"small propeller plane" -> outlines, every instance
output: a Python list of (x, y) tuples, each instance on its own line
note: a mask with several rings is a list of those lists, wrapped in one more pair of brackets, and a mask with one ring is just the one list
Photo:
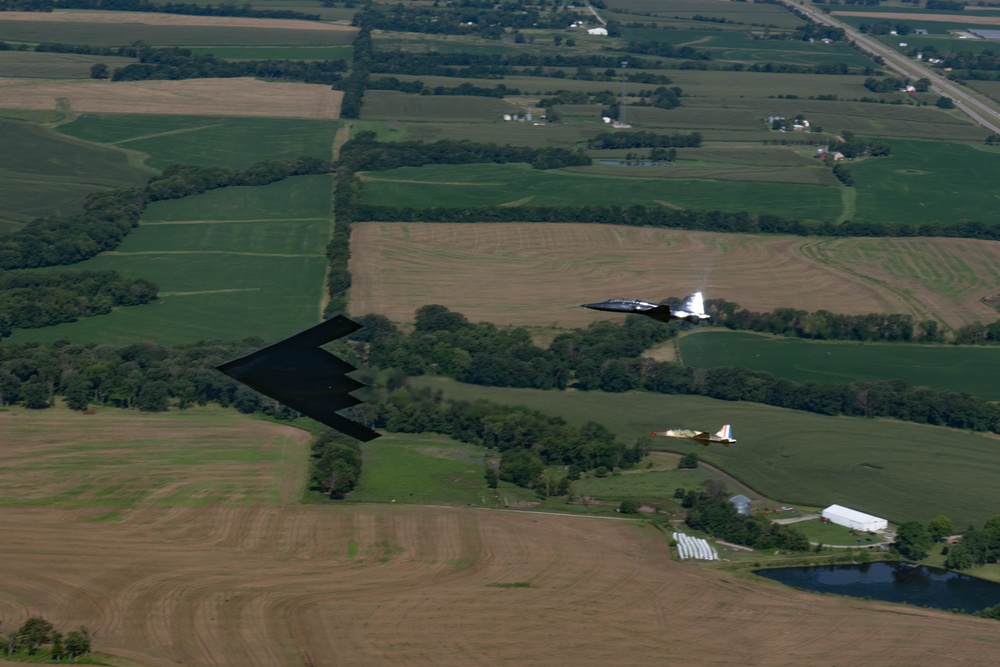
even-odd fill
[(677, 309), (665, 304), (656, 304), (638, 299), (626, 298), (615, 298), (602, 302), (581, 305), (585, 308), (613, 312), (645, 315), (661, 322), (667, 322), (672, 319), (682, 319), (692, 323), (697, 324), (711, 316), (705, 313), (703, 296), (701, 292), (696, 292), (689, 295)]
[(684, 429), (669, 430), (662, 432), (651, 432), (651, 435), (666, 437), (692, 440), (704, 446), (707, 446), (712, 443), (717, 443), (728, 447), (728, 445), (737, 442), (732, 436), (732, 431), (731, 426), (727, 424), (722, 427), (718, 432), (713, 435), (707, 432)]

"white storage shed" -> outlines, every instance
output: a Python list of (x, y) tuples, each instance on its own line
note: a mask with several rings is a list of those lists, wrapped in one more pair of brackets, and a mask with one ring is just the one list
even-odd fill
[(853, 529), (867, 531), (875, 531), (887, 529), (888, 523), (886, 519), (881, 518), (835, 504), (823, 510), (821, 515), (829, 522), (848, 527)]

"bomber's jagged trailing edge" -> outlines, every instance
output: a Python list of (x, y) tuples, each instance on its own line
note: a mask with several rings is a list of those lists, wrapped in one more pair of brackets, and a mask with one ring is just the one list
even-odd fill
[(737, 442), (732, 436), (732, 430), (729, 424), (723, 426), (720, 430), (713, 435), (703, 431), (697, 431), (686, 429), (673, 429), (662, 432), (651, 432), (651, 435), (666, 437), (692, 440), (707, 447), (710, 443), (717, 443), (725, 446)]
[(682, 319), (695, 324), (709, 318), (704, 309), (704, 300), (701, 292), (696, 292), (689, 295), (676, 310), (665, 304), (656, 304), (638, 299), (624, 298), (613, 298), (606, 301), (581, 305), (581, 307), (603, 311), (645, 315), (661, 322), (667, 322), (672, 319)]

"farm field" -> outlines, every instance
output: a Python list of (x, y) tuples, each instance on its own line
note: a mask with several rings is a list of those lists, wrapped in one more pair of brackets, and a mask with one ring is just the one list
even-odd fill
[(725, 423), (731, 424), (737, 443), (728, 447), (704, 447), (666, 438), (656, 438), (657, 449), (682, 453), (696, 451), (702, 460), (717, 467), (764, 496), (786, 504), (822, 507), (835, 503), (887, 518), (895, 523), (911, 520), (926, 521), (943, 513), (959, 525), (980, 524), (995, 512), (1000, 492), (992, 482), (1000, 472), (1000, 451), (996, 437), (953, 429), (888, 420), (825, 416), (750, 403), (721, 401), (703, 397), (652, 394), (644, 392), (612, 393), (496, 388), (468, 385), (440, 377), (412, 378), (414, 384), (443, 390), (446, 398), (485, 399), (501, 403), (526, 405), (578, 425), (593, 420), (603, 424), (629, 445), (638, 434), (678, 427), (715, 431)]
[(150, 279), (160, 287), (160, 300), (146, 306), (118, 309), (108, 315), (41, 329), (18, 330), (8, 341), (51, 341), (63, 337), (82, 342), (122, 343), (146, 340), (169, 345), (213, 339), (232, 340), (254, 335), (270, 341), (282, 338), (319, 321), (326, 264), (324, 250), (330, 234), (329, 204), (332, 185), (331, 176), (298, 176), (267, 186), (251, 188), (227, 188), (184, 199), (153, 203), (147, 210), (140, 224), (117, 250), (72, 266), (79, 269), (116, 270), (125, 276)]
[(79, 211), (87, 194), (94, 191), (142, 185), (153, 172), (131, 164), (125, 152), (64, 137), (36, 124), (0, 118), (0, 151), (5, 157), (0, 169), (0, 235), (15, 231), (31, 220), (51, 214), (71, 214)]
[[(307, 450), (301, 431), (228, 413), (144, 415), (102, 409), (95, 415), (15, 410), (0, 413), (2, 429), (20, 433), (18, 448), (0, 451), (5, 474), (24, 465), (39, 484), (4, 495), (0, 526), (7, 538), (0, 543), (0, 613), (6, 620), (39, 613), (62, 627), (89, 626), (96, 650), (131, 664), (269, 665), (346, 661), (358, 665), (463, 665), (487, 652), (499, 663), (575, 665), (582, 654), (600, 663), (661, 664), (664, 653), (697, 664), (710, 649), (713, 665), (747, 665), (747, 660), (792, 666), (844, 655), (843, 643), (830, 637), (831, 624), (856, 634), (878, 632), (877, 650), (867, 643), (849, 646), (851, 659), (874, 659), (888, 651), (914, 665), (935, 665), (946, 657), (984, 663), (993, 649), (991, 621), (931, 611), (807, 593), (672, 561), (666, 539), (655, 529), (620, 520), (453, 508), (388, 505), (300, 505), (289, 499), (303, 481), (292, 461), (304, 462)], [(58, 499), (64, 478), (43, 474), (47, 464), (105, 490), (77, 506)], [(134, 484), (159, 457), (173, 461), (144, 487)], [(138, 431), (154, 441), (139, 449), (128, 444)], [(220, 494), (209, 480), (219, 477), (234, 489)], [(68, 446), (75, 452), (70, 462), (59, 461)]]
[(138, 114), (83, 114), (71, 122), (58, 126), (59, 132), (88, 141), (109, 144), (147, 154), (146, 164), (161, 169), (172, 163), (243, 168), (264, 160), (294, 158), (305, 155), (325, 159), (330, 158), (334, 136), (341, 121), (258, 117), (248, 118), (209, 116), (169, 116)]
[(808, 239), (800, 237), (738, 235), (570, 223), (451, 224), (447, 223), (355, 223), (352, 239), (350, 310), (351, 314), (380, 313), (397, 322), (410, 322), (417, 307), (438, 303), (466, 315), (470, 320), (519, 325), (579, 327), (599, 319), (618, 319), (577, 307), (596, 297), (632, 296), (657, 300), (701, 289), (707, 298), (724, 298), (756, 312), (782, 307), (850, 314), (879, 312), (912, 314), (916, 320), (937, 318), (951, 326), (996, 319), (995, 312), (978, 299), (997, 292), (986, 290), (998, 260), (993, 242), (958, 239)]
[[(91, 55), (8, 50), (0, 52), (0, 78), (16, 77), (52, 79), (89, 79), (91, 67), (96, 61), (96, 57)], [(101, 56), (100, 61), (112, 70), (137, 62), (136, 59), (110, 56)]]
[(499, 121), (504, 114), (518, 113), (523, 111), (522, 106), (497, 98), (441, 95), (443, 96), (428, 96), (414, 95), (393, 91), (382, 91), (372, 90), (366, 92), (361, 117), (365, 120), (410, 120), (460, 121), (485, 123)]
[(391, 202), (394, 206), (420, 208), (438, 206), (445, 201), (452, 207), (514, 204), (536, 206), (595, 205), (663, 205), (696, 209), (769, 213), (806, 220), (835, 220), (841, 209), (839, 188), (807, 184), (727, 182), (723, 191), (714, 180), (676, 179), (657, 178), (653, 175), (647, 178), (635, 178), (635, 169), (621, 168), (630, 176), (616, 177), (563, 170), (538, 171), (525, 164), (473, 164), (469, 165), (432, 165), (421, 167), (408, 167), (362, 174), (364, 201), (373, 204)]
[(130, 113), (307, 118), (334, 119), (339, 117), (343, 93), (318, 84), (266, 82), (246, 77), (225, 79), (191, 79), (172, 81), (157, 80), (118, 82), (99, 80), (27, 81), (15, 78), (0, 79), (0, 105), (6, 108), (68, 111), (90, 113)]
[(887, 159), (867, 160), (851, 165), (858, 191), (856, 219), (874, 221), (899, 221), (913, 223), (938, 221), (945, 225), (964, 219), (994, 224), (1000, 221), (996, 211), (1000, 198), (995, 191), (993, 178), (1000, 149), (962, 144), (892, 140), (893, 154)]
[(925, 386), (941, 391), (965, 392), (988, 400), (1000, 400), (1000, 385), (996, 382), (1000, 374), (1000, 350), (988, 347), (929, 346), (894, 344), (863, 344), (855, 342), (822, 342), (788, 338), (778, 338), (749, 333), (724, 331), (707, 331), (685, 335), (679, 343), (684, 365), (696, 368), (723, 366), (742, 366), (799, 382), (844, 382), (863, 379), (872, 380), (900, 379), (914, 386)]

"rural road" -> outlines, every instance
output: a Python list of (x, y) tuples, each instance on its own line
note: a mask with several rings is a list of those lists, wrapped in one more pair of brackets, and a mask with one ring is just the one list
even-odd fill
[(861, 33), (849, 25), (840, 22), (812, 6), (796, 2), (784, 2), (789, 6), (807, 15), (817, 23), (844, 29), (847, 37), (868, 52), (883, 58), (887, 65), (900, 74), (914, 79), (927, 78), (932, 82), (931, 89), (941, 95), (952, 99), (956, 107), (982, 126), (994, 133), (1000, 134), (1000, 105), (985, 102), (953, 82), (903, 55), (898, 54), (877, 40)]

